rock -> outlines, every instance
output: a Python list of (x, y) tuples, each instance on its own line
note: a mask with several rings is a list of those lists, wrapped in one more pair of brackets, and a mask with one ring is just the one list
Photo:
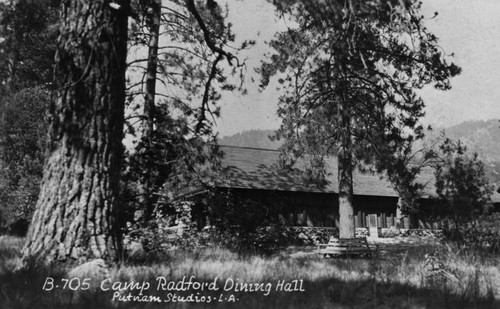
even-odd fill
[(78, 278), (82, 279), (87, 278), (92, 278), (92, 281), (95, 282), (100, 281), (110, 276), (109, 267), (103, 259), (96, 259), (85, 263), (70, 270), (68, 274), (69, 278)]
[(72, 293), (71, 299), (71, 303), (77, 304), (85, 301), (94, 294), (89, 292), (100, 292), (100, 285), (103, 280), (110, 277), (109, 267), (103, 259), (95, 259), (74, 268), (68, 272), (68, 278), (70, 282), (76, 278), (78, 278), (81, 284), (90, 283), (90, 290), (86, 289), (78, 289)]

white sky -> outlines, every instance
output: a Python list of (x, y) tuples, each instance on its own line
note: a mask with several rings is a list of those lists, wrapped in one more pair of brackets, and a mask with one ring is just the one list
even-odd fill
[[(452, 90), (445, 92), (436, 90), (431, 87), (424, 89), (421, 93), (427, 104), (427, 115), (423, 122), (434, 126), (445, 127), (469, 120), (500, 118), (500, 44), (500, 0), (424, 0), (423, 10), (424, 16), (432, 17), (435, 10), (439, 13), (438, 17), (427, 22), (427, 27), (440, 38), (440, 44), (446, 52), (455, 54), (453, 61), (463, 68), (462, 74), (452, 80)], [(253, 49), (245, 54), (248, 59), (247, 85), (248, 95), (242, 96), (228, 94), (223, 97), (222, 118), (218, 120), (218, 130), (222, 136), (252, 129), (275, 129), (280, 125), (276, 115), (276, 109), (279, 93), (270, 85), (262, 94), (258, 90), (258, 77), (252, 70), (259, 65), (262, 55), (267, 51), (264, 41), (271, 39), (275, 31), (283, 27), (283, 23), (274, 16), (273, 6), (265, 0), (225, 0), (229, 3), (230, 13), (230, 20), (233, 24), (233, 30), (240, 39), (255, 39), (258, 43)], [(249, 82), (252, 76), (256, 79), (256, 83)]]

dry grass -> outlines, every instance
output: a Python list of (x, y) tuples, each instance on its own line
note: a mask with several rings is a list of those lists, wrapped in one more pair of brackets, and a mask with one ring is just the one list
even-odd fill
[[(498, 259), (481, 257), (476, 253), (466, 252), (453, 247), (442, 246), (420, 246), (397, 250), (397, 246), (385, 254), (373, 259), (325, 259), (303, 248), (270, 256), (240, 255), (221, 248), (207, 248), (192, 252), (178, 251), (161, 256), (159, 260), (150, 259), (142, 264), (129, 262), (110, 268), (109, 275), (113, 282), (147, 281), (154, 285), (158, 276), (165, 276), (170, 281), (180, 281), (184, 277), (194, 276), (201, 282), (212, 282), (217, 276), (220, 287), (227, 278), (254, 283), (271, 283), (274, 289), (278, 280), (303, 280), (305, 292), (288, 292), (273, 291), (266, 297), (263, 292), (235, 293), (239, 301), (235, 303), (198, 304), (169, 303), (167, 308), (220, 308), (424, 308), (498, 308), (500, 304), (500, 271)], [(107, 306), (129, 308), (167, 307), (134, 303), (111, 303), (112, 293), (103, 291), (97, 288), (77, 293), (69, 291), (41, 292), (45, 277), (64, 278), (67, 273), (63, 270), (32, 268), (17, 270), (13, 268), (18, 262), (22, 240), (2, 237), (0, 241), (0, 308), (45, 308), (86, 307), (101, 308)], [(156, 293), (165, 296), (166, 292)]]

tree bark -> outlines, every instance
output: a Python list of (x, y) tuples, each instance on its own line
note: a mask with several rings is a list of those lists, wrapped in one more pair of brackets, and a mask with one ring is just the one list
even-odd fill
[(115, 1), (112, 7), (109, 0), (67, 1), (61, 3), (61, 19), (55, 70), (57, 91), (55, 100), (51, 107), (51, 125), (49, 135), (49, 144), (40, 193), (23, 252), (24, 259), (48, 263), (59, 261), (80, 262), (97, 258), (114, 261), (121, 255), (121, 236), (116, 204), (119, 191), (120, 167), (123, 153), (122, 142), (124, 115), (126, 55), (128, 0)]
[(341, 140), (338, 155), (338, 166), (339, 198), (339, 238), (355, 238), (353, 198), (353, 177), (352, 148), (350, 116), (343, 103), (341, 103), (339, 107), (340, 111), (340, 128)]
[[(149, 38), (148, 55), (146, 77), (144, 110), (143, 129), (143, 138), (146, 143), (146, 153), (151, 154), (153, 146), (152, 142), (155, 119), (155, 105), (156, 83), (156, 79), (158, 63), (158, 55), (159, 37), (161, 13), (161, 0), (153, 0), (150, 5), (152, 10), (151, 15), (149, 16), (146, 24), (149, 30)], [(147, 164), (146, 169), (144, 187), (144, 203), (145, 209), (144, 216), (145, 222), (151, 218), (153, 210), (153, 202), (154, 180), (152, 176), (151, 164)]]

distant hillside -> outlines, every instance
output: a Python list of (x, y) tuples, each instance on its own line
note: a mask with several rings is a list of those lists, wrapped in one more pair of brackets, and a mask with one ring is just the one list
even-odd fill
[(486, 161), (500, 161), (500, 121), (496, 120), (490, 120), (486, 121), (469, 121), (444, 129), (447, 136), (453, 139), (459, 139), (465, 143), (471, 150), (476, 152)]
[[(500, 121), (496, 120), (490, 120), (486, 121), (469, 121), (444, 129), (447, 136), (453, 139), (459, 139), (465, 143), (471, 151), (478, 152), (482, 159), (489, 161), (500, 161)], [(268, 137), (274, 134), (274, 130), (249, 130), (229, 136), (222, 137), (219, 142), (223, 145), (271, 149), (277, 149), (282, 143), (282, 141), (271, 141)], [(437, 135), (441, 129), (436, 129), (434, 134)]]
[(487, 174), (490, 181), (500, 188), (500, 122), (497, 120), (490, 120), (486, 121), (468, 121), (445, 129), (445, 134), (452, 139), (459, 139), (465, 143), (471, 151), (477, 152), (480, 157), (486, 165)]
[(282, 142), (280, 141), (271, 141), (269, 137), (273, 135), (275, 131), (271, 130), (249, 130), (229, 136), (225, 136), (219, 139), (220, 146), (221, 145), (247, 147), (267, 149), (277, 149), (281, 146)]

